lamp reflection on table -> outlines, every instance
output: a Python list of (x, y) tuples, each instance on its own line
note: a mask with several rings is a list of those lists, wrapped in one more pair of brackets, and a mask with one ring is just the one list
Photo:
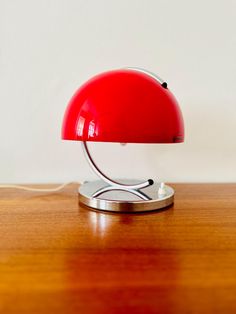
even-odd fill
[[(168, 297), (174, 287), (174, 283), (179, 275), (179, 268), (178, 253), (167, 249), (174, 246), (170, 241), (168, 225), (173, 218), (174, 214), (173, 207), (166, 210), (149, 213), (139, 213), (118, 215), (117, 213), (103, 212), (89, 209), (83, 205), (79, 205), (77, 224), (72, 232), (78, 235), (70, 245), (73, 249), (70, 255), (65, 255), (66, 276), (65, 280), (69, 291), (68, 300), (69, 310), (72, 300), (75, 307), (84, 308), (94, 314), (101, 308), (103, 313), (108, 313), (112, 305), (116, 304), (125, 303), (129, 309), (138, 312), (140, 306), (148, 314), (148, 302), (155, 303), (160, 296), (160, 302), (167, 304), (172, 300)], [(152, 283), (164, 282), (168, 284), (164, 289), (168, 290), (166, 299), (162, 300), (163, 289), (159, 289), (158, 283), (153, 290)], [(137, 293), (142, 297), (134, 302), (132, 296)], [(140, 285), (141, 281), (146, 288)]]
[(108, 215), (102, 213), (98, 213), (94, 211), (90, 211), (89, 219), (92, 226), (93, 234), (99, 234), (100, 237), (102, 237), (106, 234), (105, 233), (111, 224), (111, 222), (109, 219)]

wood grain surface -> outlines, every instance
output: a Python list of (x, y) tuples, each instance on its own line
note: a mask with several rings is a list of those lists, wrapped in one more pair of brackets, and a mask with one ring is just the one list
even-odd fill
[(97, 212), (78, 206), (77, 185), (71, 185), (60, 192), (52, 194), (20, 191), (8, 189), (0, 189), (0, 313), (96, 313), (229, 313), (236, 313), (236, 184), (172, 184), (176, 191), (175, 204), (166, 210), (143, 214), (114, 214)]

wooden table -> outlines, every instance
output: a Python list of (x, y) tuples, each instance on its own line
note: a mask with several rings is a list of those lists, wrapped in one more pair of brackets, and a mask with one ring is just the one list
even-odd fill
[(166, 210), (143, 214), (116, 214), (100, 213), (78, 206), (77, 185), (71, 185), (60, 192), (52, 194), (20, 191), (8, 189), (0, 189), (0, 313), (67, 313), (120, 313), (236, 313), (236, 184), (173, 184), (176, 194), (174, 206)]

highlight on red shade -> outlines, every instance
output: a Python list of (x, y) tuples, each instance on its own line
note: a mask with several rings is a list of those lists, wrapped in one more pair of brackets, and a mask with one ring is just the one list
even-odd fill
[(64, 116), (62, 130), (62, 138), (66, 140), (108, 142), (133, 143), (178, 143), (184, 141), (184, 127), (182, 115), (178, 103), (165, 82), (161, 82), (148, 72), (129, 69), (112, 70), (98, 75), (92, 78), (78, 89), (70, 101)]

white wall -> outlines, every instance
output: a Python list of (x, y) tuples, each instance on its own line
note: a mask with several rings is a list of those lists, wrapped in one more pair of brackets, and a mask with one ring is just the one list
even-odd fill
[(101, 168), (113, 177), (151, 177), (167, 181), (192, 182), (229, 182), (236, 181), (236, 58), (236, 0), (180, 0), (176, 1), (148, 0), (39, 0), (0, 0), (0, 183), (61, 182), (95, 178), (84, 159), (79, 142), (63, 142), (60, 138), (61, 121), (68, 101), (77, 87), (93, 75), (102, 71), (125, 66), (139, 66), (155, 72), (167, 81), (170, 88), (178, 99), (184, 115), (186, 130), (186, 140), (185, 144), (165, 145), (129, 145), (123, 148), (118, 144), (92, 144), (91, 148)]

